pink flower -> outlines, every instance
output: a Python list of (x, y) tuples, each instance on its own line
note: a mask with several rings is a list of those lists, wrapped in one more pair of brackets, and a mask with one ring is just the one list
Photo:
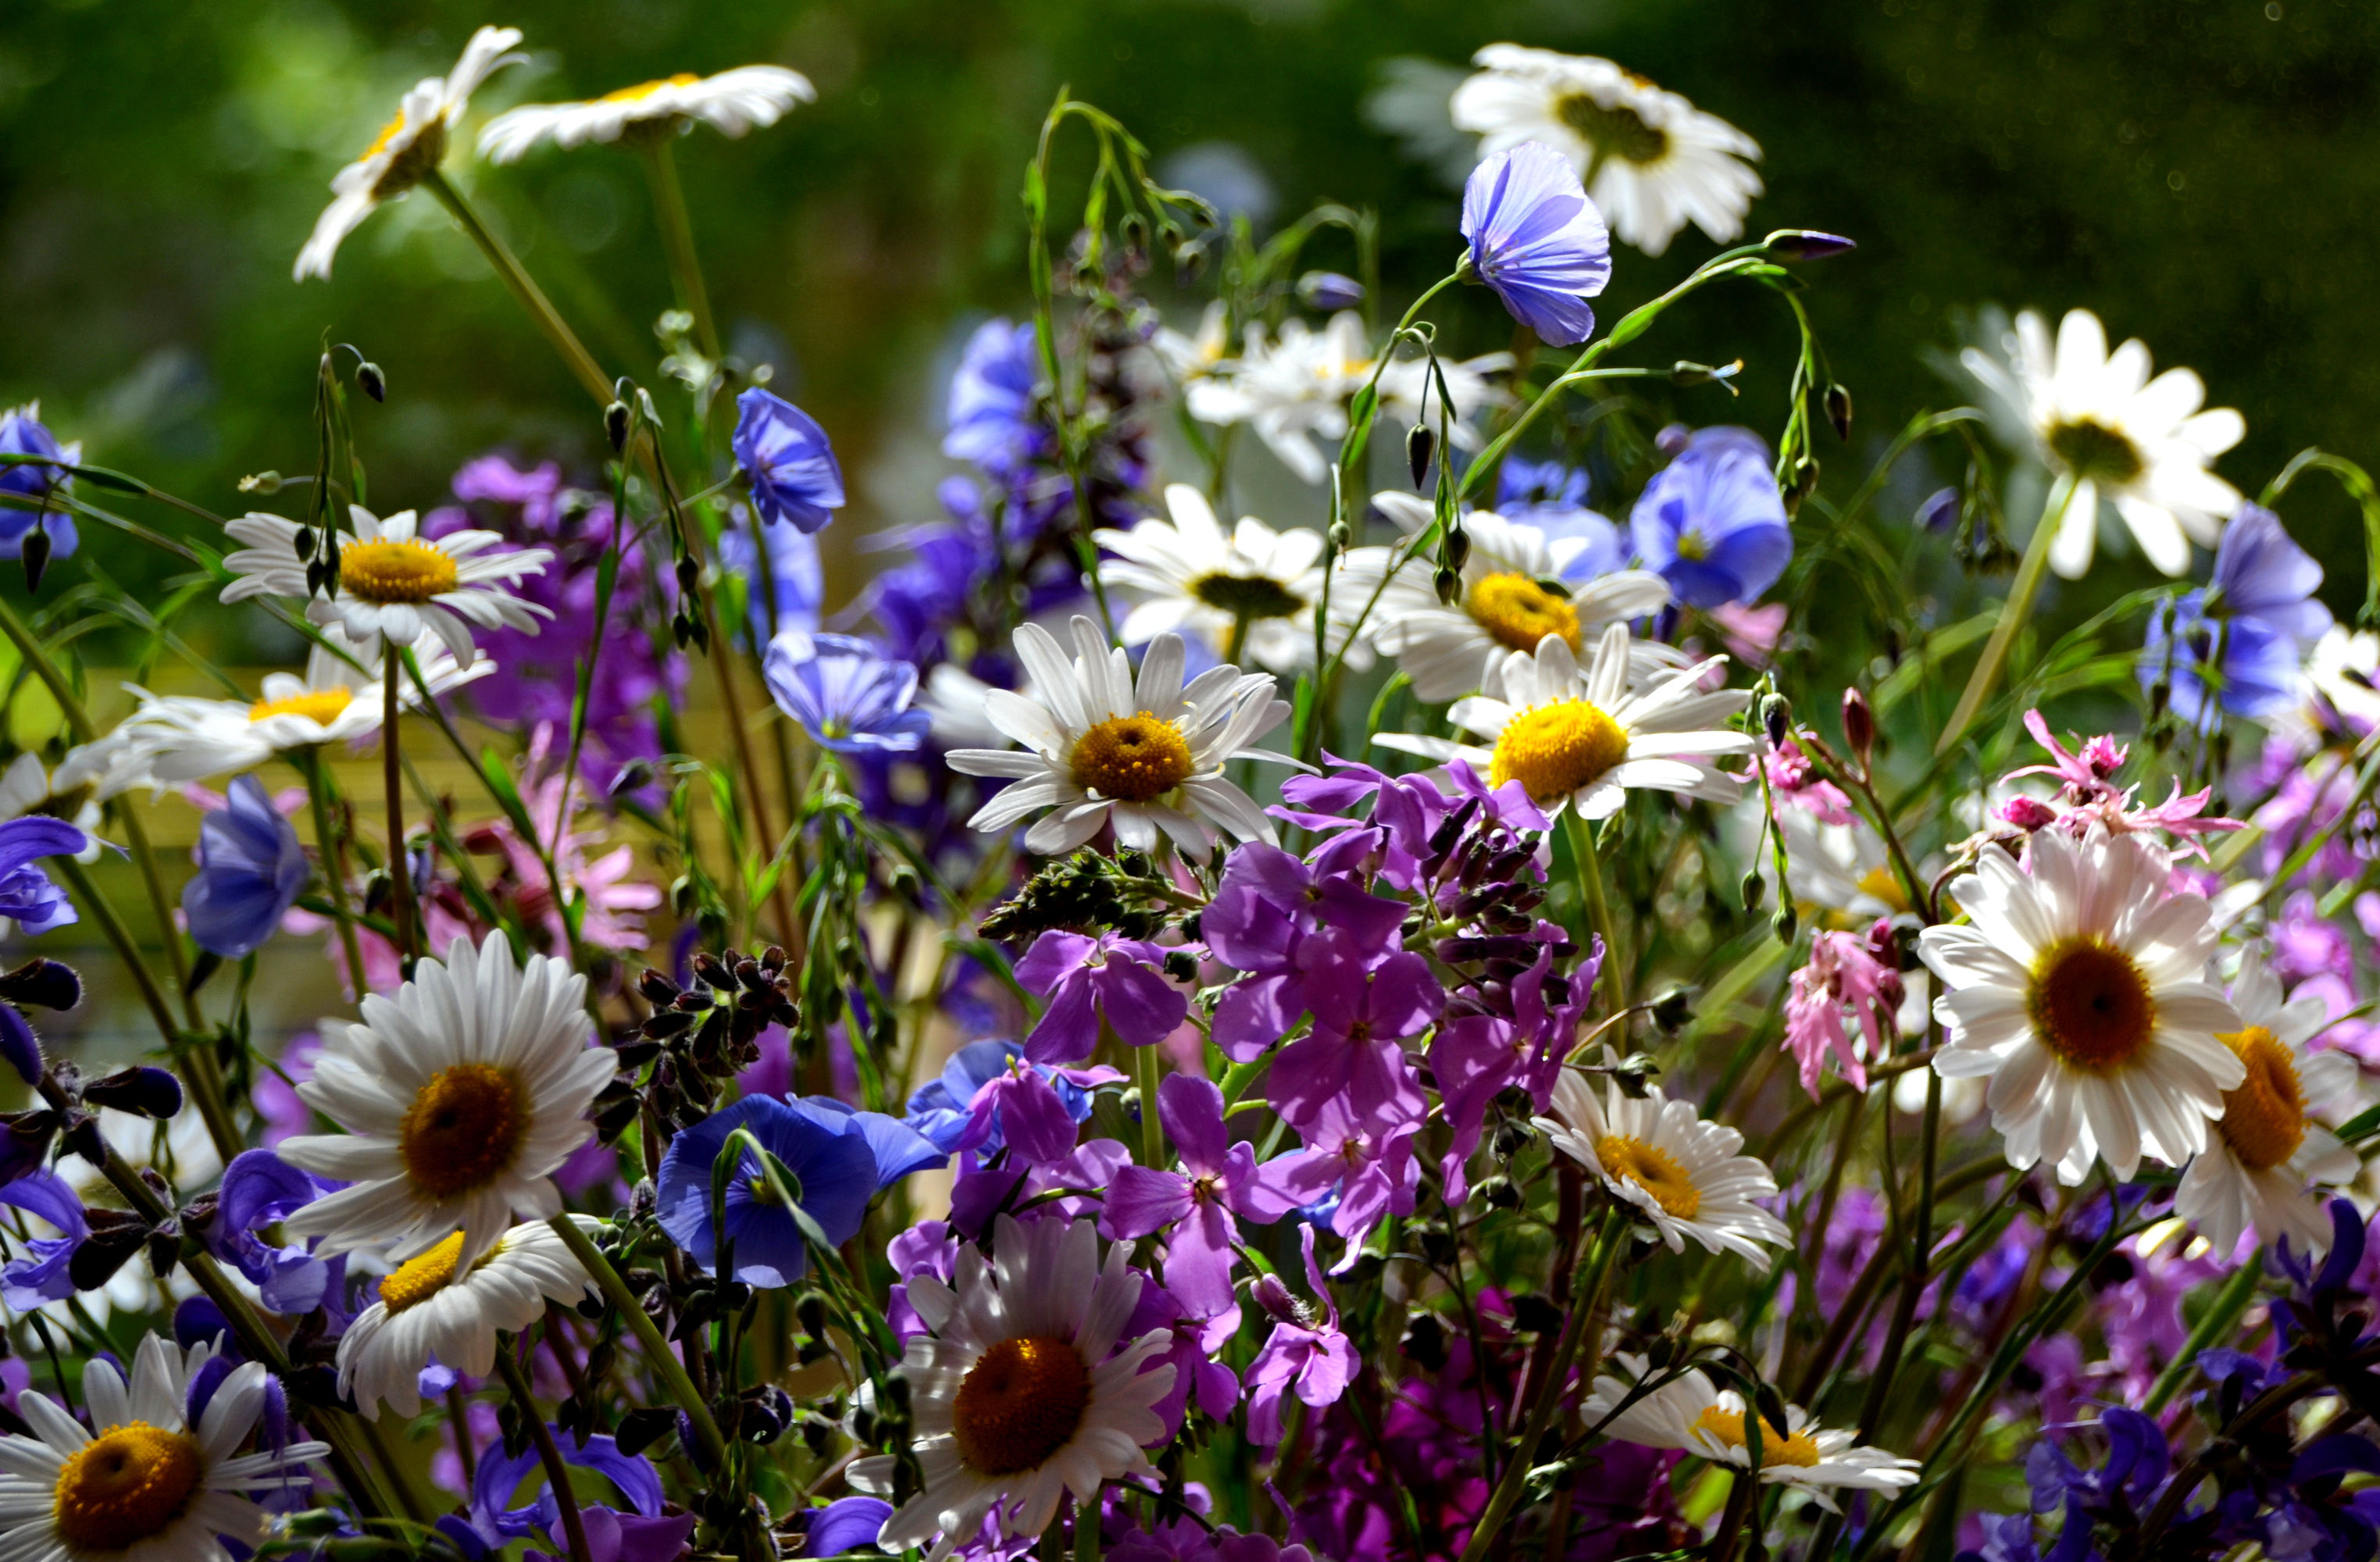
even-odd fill
[[(1792, 975), (1786, 1009), (1786, 1047), (1796, 1059), (1803, 1088), (1815, 1099), (1826, 1058), (1831, 1054), (1855, 1089), (1866, 1089), (1865, 1059), (1889, 1056), (1891, 1026), (1903, 992), (1890, 919), (1879, 919), (1865, 936), (1844, 932), (1821, 932), (1815, 935), (1810, 962)], [(1864, 1034), (1864, 1055), (1852, 1039), (1843, 1019), (1848, 1006)]]
[(1791, 736), (1761, 757), (1777, 806), (1797, 806), (1828, 825), (1848, 825), (1854, 822), (1848, 795), (1832, 782), (1815, 775), (1815, 767)]
[(1324, 1314), (1317, 1318), (1311, 1307), (1295, 1300), (1274, 1276), (1259, 1280), (1255, 1295), (1277, 1318), (1273, 1332), (1248, 1368), (1245, 1382), (1248, 1398), (1247, 1431), (1250, 1441), (1269, 1448), (1281, 1440), (1283, 1399), (1292, 1391), (1311, 1409), (1323, 1409), (1336, 1402), (1354, 1377), (1358, 1360), (1351, 1342), (1341, 1329), (1339, 1312), (1315, 1256), (1315, 1228), (1309, 1224), (1301, 1228), (1305, 1265), (1310, 1286), (1323, 1303)]

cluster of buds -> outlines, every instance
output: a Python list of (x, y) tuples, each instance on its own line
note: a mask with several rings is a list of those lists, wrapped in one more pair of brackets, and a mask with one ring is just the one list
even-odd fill
[(772, 945), (755, 959), (732, 950), (717, 956), (698, 951), (692, 960), (695, 987), (686, 989), (661, 972), (648, 967), (639, 977), (638, 990), (654, 1011), (629, 1038), (614, 1044), (624, 1072), (598, 1098), (598, 1127), (608, 1142), (635, 1119), (641, 1102), (631, 1075), (650, 1062), (650, 1103), (658, 1119), (671, 1131), (691, 1126), (706, 1118), (722, 1084), (759, 1060), (758, 1036), (771, 1023), (794, 1029), (800, 1022), (784, 950)]

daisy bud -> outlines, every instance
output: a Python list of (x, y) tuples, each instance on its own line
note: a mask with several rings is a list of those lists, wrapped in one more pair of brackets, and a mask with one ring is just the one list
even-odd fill
[(377, 364), (369, 360), (358, 361), (356, 372), (356, 380), (359, 388), (376, 403), (385, 403), (387, 389), (383, 372)]
[(29, 593), (38, 589), (52, 553), (52, 543), (45, 526), (38, 523), (22, 539), (20, 555)]
[(1839, 383), (1828, 384), (1823, 398), (1826, 414), (1830, 425), (1840, 439), (1847, 442), (1850, 436), (1852, 415), (1852, 405), (1851, 394), (1846, 387)]
[(1435, 450), (1435, 434), (1426, 425), (1416, 424), (1409, 430), (1406, 441), (1406, 456), (1413, 483), (1417, 491), (1424, 487)]
[(1876, 734), (1874, 715), (1865, 696), (1856, 686), (1848, 686), (1843, 693), (1841, 718), (1846, 740), (1864, 777), (1869, 772)]
[(629, 430), (629, 408), (624, 401), (614, 400), (606, 406), (603, 416), (607, 440), (615, 454), (624, 452)]

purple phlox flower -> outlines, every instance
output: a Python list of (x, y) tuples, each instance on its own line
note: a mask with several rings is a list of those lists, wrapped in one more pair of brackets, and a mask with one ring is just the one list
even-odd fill
[[(1867, 1089), (1866, 1060), (1886, 1059), (1891, 1051), (1894, 1020), (1904, 992), (1895, 953), (1894, 930), (1889, 918), (1881, 918), (1864, 934), (1824, 930), (1815, 935), (1810, 960), (1792, 975), (1785, 1012), (1785, 1049), (1794, 1056), (1804, 1090), (1815, 1100), (1826, 1059), (1831, 1055), (1854, 1089)], [(1864, 1050), (1853, 1043), (1844, 1023), (1844, 1009), (1850, 1009), (1864, 1036)]]
[(1568, 159), (1551, 147), (1532, 140), (1493, 154), (1474, 168), (1465, 185), (1460, 230), (1469, 245), (1462, 269), (1492, 289), (1512, 315), (1552, 346), (1584, 343), (1594, 332), (1595, 315), (1586, 298), (1601, 294), (1611, 274), (1609, 236), (1604, 221)]
[(978, 326), (968, 340), (950, 384), (943, 454), (972, 463), (996, 478), (1011, 478), (1052, 443), (1049, 433), (1037, 418), (1039, 361), (1034, 324), (994, 318)]
[(872, 1549), (885, 1520), (892, 1515), (892, 1505), (878, 1497), (856, 1495), (844, 1497), (817, 1508), (800, 1509), (789, 1520), (804, 1537), (796, 1555), (803, 1557), (829, 1557)]
[(2236, 715), (2261, 716), (2286, 708), (2300, 695), (2300, 652), (2333, 623), (2327, 608), (2314, 596), (2325, 576), (2320, 565), (2289, 538), (2277, 515), (2253, 504), (2243, 504), (2220, 537), (2210, 587), (2187, 592), (2152, 615), (2137, 673), (2144, 688), (2167, 682), (2173, 708), (2192, 723), (2204, 720), (2208, 708), (2207, 667), (2215, 664), (2221, 707)]
[(1848, 794), (1828, 779), (1815, 775), (1815, 768), (1794, 737), (1789, 735), (1784, 742), (1761, 756), (1776, 807), (1796, 806), (1826, 825), (1849, 826), (1856, 822)]
[(185, 886), (181, 902), (191, 938), (202, 950), (229, 960), (248, 956), (268, 940), (311, 876), (311, 866), (295, 829), (275, 808), (254, 775), (234, 779), (227, 790), (225, 806), (202, 817), (194, 852), (200, 870)]
[(1313, 1020), (1308, 1033), (1285, 1046), (1274, 1059), (1266, 1086), (1276, 1111), (1300, 1130), (1318, 1121), (1324, 1102), (1344, 1098), (1356, 1117), (1376, 1122), (1416, 1115), (1424, 1103), (1401, 1044), (1432, 1023), (1445, 1007), (1446, 993), (1426, 958), (1400, 950), (1381, 958), (1377, 951), (1364, 949), (1335, 928), (1305, 939), (1300, 946), (1301, 989)]
[(1164, 1274), (1165, 1287), (1200, 1317), (1213, 1317), (1232, 1305), (1232, 1274), (1239, 1235), (1236, 1217), (1267, 1225), (1298, 1205), (1301, 1197), (1275, 1161), (1259, 1168), (1253, 1144), (1229, 1141), (1221, 1089), (1208, 1081), (1176, 1072), (1160, 1081), (1157, 1108), (1160, 1121), (1176, 1148), (1181, 1172), (1131, 1165), (1122, 1168), (1108, 1191), (1100, 1226), (1110, 1239), (1135, 1239), (1168, 1229)]
[(1342, 1096), (1324, 1100), (1311, 1126), (1300, 1129), (1305, 1148), (1278, 1160), (1276, 1175), (1293, 1190), (1312, 1192), (1313, 1199), (1300, 1208), (1311, 1218), (1318, 1216), (1316, 1205), (1329, 1198), (1328, 1224), (1347, 1244), (1337, 1272), (1352, 1267), (1372, 1229), (1388, 1214), (1409, 1214), (1414, 1208), (1420, 1170), (1414, 1146), (1423, 1122), (1418, 1111), (1407, 1118), (1368, 1122), (1354, 1114)]
[(274, 1248), (255, 1234), (345, 1183), (321, 1181), (262, 1148), (241, 1153), (225, 1171), (217, 1195), (214, 1217), (204, 1233), (207, 1245), (216, 1257), (236, 1266), (258, 1290), (265, 1308), (285, 1316), (312, 1312), (345, 1277), (344, 1256), (327, 1261), (313, 1256), (314, 1241)]
[(17, 1313), (32, 1312), (47, 1302), (75, 1295), (77, 1289), (67, 1271), (75, 1253), (91, 1233), (82, 1205), (71, 1186), (55, 1173), (35, 1170), (0, 1186), (0, 1201), (38, 1217), (61, 1233), (56, 1239), (30, 1238), (21, 1243), (28, 1255), (0, 1266), (0, 1302)]
[(753, 503), (764, 523), (788, 525), (804, 533), (817, 533), (832, 520), (832, 512), (846, 503), (843, 478), (827, 433), (812, 417), (764, 389), (754, 385), (736, 397), (740, 416), (730, 443), (738, 465), (749, 484)]
[[(912, 1095), (905, 1121), (945, 1152), (977, 1151), (988, 1156), (1006, 1147), (1013, 1133), (1048, 1158), (1062, 1156), (1074, 1144), (1074, 1126), (1088, 1120), (1091, 1109), (1089, 1091), (1099, 1084), (1121, 1081), (1124, 1077), (1112, 1069), (1062, 1070), (1025, 1063), (1023, 1048), (1013, 1041), (985, 1040), (961, 1047), (945, 1064), (941, 1075)], [(1027, 1074), (1047, 1089), (1066, 1122), (1061, 1127), (1041, 1091), (1023, 1082)]]
[(1301, 1228), (1302, 1251), (1309, 1286), (1322, 1305), (1319, 1317), (1312, 1307), (1293, 1298), (1277, 1278), (1268, 1276), (1258, 1283), (1258, 1298), (1276, 1317), (1273, 1331), (1252, 1362), (1245, 1376), (1248, 1398), (1247, 1432), (1252, 1442), (1269, 1448), (1281, 1442), (1283, 1398), (1293, 1390), (1308, 1407), (1318, 1410), (1335, 1403), (1354, 1375), (1358, 1361), (1351, 1342), (1341, 1329), (1339, 1312), (1316, 1257), (1314, 1227)]
[[(71, 515), (48, 508), (55, 496), (71, 488), (72, 475), (42, 460), (0, 465), (0, 558), (20, 558), (25, 539), (37, 526), (50, 536), (54, 559), (67, 557), (77, 550), (78, 535)], [(37, 402), (0, 412), (0, 455), (33, 456), (77, 465), (81, 459), (80, 442), (61, 444), (41, 421)]]
[(1131, 1149), (1117, 1140), (1094, 1138), (1054, 1159), (1029, 1162), (1013, 1158), (995, 1163), (962, 1160), (951, 1197), (951, 1223), (972, 1241), (989, 1230), (997, 1217), (1034, 1199), (1047, 1199), (1028, 1212), (1026, 1218), (1074, 1218), (1097, 1214), (1108, 1190), (1133, 1158)]
[(29, 815), (0, 822), (0, 915), (17, 923), (22, 932), (37, 934), (76, 922), (79, 916), (67, 897), (36, 864), (40, 858), (55, 855), (74, 856), (87, 848), (90, 838), (79, 826), (45, 816)]
[(2265, 832), (2261, 867), (2267, 877), (2277, 874), (2300, 846), (2330, 828), (2350, 805), (2359, 810), (2351, 828), (2335, 830), (2300, 872), (2299, 882), (2325, 886), (2359, 878), (2363, 865), (2354, 838), (2364, 834), (2373, 811), (2357, 800), (2355, 766), (2338, 757), (2323, 756), (2312, 763), (2289, 769), (2274, 795), (2256, 814), (2256, 822)]
[(885, 1319), (902, 1342), (929, 1330), (907, 1300), (907, 1281), (924, 1275), (949, 1284), (953, 1275), (962, 1240), (948, 1221), (931, 1220), (919, 1222), (892, 1239), (887, 1245), (887, 1261), (897, 1279), (890, 1290)]
[(2354, 975), (2354, 955), (2345, 930), (2320, 916), (2315, 898), (2310, 890), (2295, 890), (2285, 903), (2281, 916), (2269, 928), (2272, 949), (2270, 970), (2285, 983), (2293, 984), (2325, 972), (2350, 981)]
[(821, 746), (841, 753), (913, 751), (921, 746), (929, 725), (926, 712), (911, 706), (917, 688), (917, 671), (910, 662), (888, 660), (870, 642), (853, 636), (787, 629), (770, 641), (764, 661), (765, 679), (779, 708)]
[[(879, 1184), (878, 1156), (862, 1124), (847, 1119), (835, 1123), (771, 1097), (747, 1097), (674, 1137), (663, 1157), (659, 1181), (659, 1218), (665, 1231), (709, 1274), (716, 1267), (721, 1232), (714, 1228), (712, 1200), (713, 1168), (733, 1132), (744, 1128), (784, 1169), (785, 1191), (829, 1241), (838, 1246), (858, 1231)], [(754, 1148), (747, 1144), (724, 1191), (724, 1237), (734, 1244), (734, 1278), (766, 1289), (790, 1284), (806, 1272), (808, 1239)]]
[(1694, 431), (1679, 455), (1648, 481), (1630, 514), (1633, 547), (1645, 566), (1664, 575), (1680, 601), (1699, 608), (1754, 601), (1778, 579), (1792, 554), (1791, 532), (1764, 442), (1749, 430), (1723, 425)]
[(1217, 960), (1249, 975), (1224, 990), (1212, 1023), (1215, 1042), (1233, 1061), (1252, 1061), (1281, 1037), (1305, 1010), (1296, 951), (1301, 942), (1325, 926), (1339, 927), (1357, 949), (1393, 950), (1408, 908), (1402, 902), (1368, 894), (1358, 873), (1319, 871), (1278, 847), (1254, 841), (1232, 851), (1214, 898), (1200, 918), (1201, 935)]
[[(671, 1562), (683, 1553), (697, 1519), (690, 1513), (666, 1515), (660, 1478), (648, 1458), (622, 1453), (612, 1437), (595, 1434), (582, 1446), (567, 1429), (553, 1428), (552, 1438), (565, 1462), (603, 1475), (629, 1506), (623, 1509), (578, 1499), (580, 1517), (595, 1562)], [(558, 1544), (563, 1529), (558, 1504), (546, 1482), (539, 1452), (533, 1446), (512, 1457), (492, 1448), (476, 1469), (467, 1526), (492, 1551), (521, 1539), (540, 1537)], [(509, 1507), (525, 1479), (533, 1482), (538, 1497), (528, 1507)]]
[(1025, 1041), (1026, 1056), (1037, 1062), (1056, 1064), (1087, 1059), (1098, 1045), (1102, 1023), (1128, 1047), (1153, 1046), (1180, 1026), (1188, 1013), (1188, 995), (1160, 970), (1166, 952), (1155, 943), (1106, 933), (1094, 937), (1049, 929), (1040, 934), (1015, 969), (1016, 980), (1026, 990), (1049, 999), (1044, 1014)]
[(1150, 1408), (1167, 1426), (1169, 1437), (1178, 1434), (1194, 1394), (1200, 1411), (1220, 1423), (1239, 1403), (1242, 1389), (1237, 1373), (1217, 1358), (1236, 1337), (1243, 1316), (1236, 1302), (1210, 1315), (1190, 1307), (1167, 1288), (1152, 1280), (1146, 1282), (1122, 1338), (1131, 1339), (1160, 1329), (1172, 1333), (1172, 1343), (1159, 1360), (1172, 1364), (1176, 1369), (1172, 1386), (1166, 1396)]
[[(1553, 968), (1558, 956), (1573, 949), (1560, 927), (1542, 921), (1530, 938), (1536, 946), (1535, 959), (1506, 986), (1494, 983), (1462, 994), (1448, 1006), (1449, 1018), (1435, 1034), (1427, 1054), (1452, 1137), (1440, 1167), (1449, 1206), (1459, 1205), (1467, 1194), (1466, 1165), (1483, 1136), (1488, 1106), (1507, 1088), (1521, 1087), (1539, 1112), (1548, 1109), (1558, 1073), (1576, 1034), (1605, 955), (1599, 938), (1574, 973), (1557, 975)], [(1494, 1009), (1488, 1003), (1500, 996), (1506, 1003)]]

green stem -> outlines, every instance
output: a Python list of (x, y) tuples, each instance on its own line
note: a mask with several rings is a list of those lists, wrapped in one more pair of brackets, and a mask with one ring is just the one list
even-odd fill
[(716, 361), (721, 357), (721, 346), (693, 238), (688, 211), (671, 147), (673, 137), (666, 131), (639, 138), (665, 253), (679, 303), (693, 317), (698, 343), (706, 356)]
[(534, 1403), (531, 1388), (514, 1355), (512, 1338), (499, 1335), (494, 1362), (531, 1437), (559, 1511), (572, 1562), (592, 1562), (582, 1518), (565, 1467), (546, 1421)]
[[(390, 875), (396, 951), (401, 973), (409, 971), (411, 963), (418, 955), (411, 867), (404, 832), (399, 726), (401, 661), (396, 645), (383, 645), (383, 719), (382, 739), (388, 840), (387, 866)], [(360, 993), (361, 972), (356, 975)]]
[(1142, 1144), (1142, 1164), (1149, 1168), (1161, 1169), (1165, 1167), (1162, 1127), (1157, 1111), (1160, 1080), (1160, 1063), (1155, 1044), (1134, 1047), (1135, 1081), (1139, 1092)]
[(2252, 1259), (2240, 1265), (2224, 1284), (2183, 1345), (2160, 1375), (2141, 1408), (2145, 1414), (2155, 1417), (2169, 1403), (2194, 1367), (2200, 1355), (2219, 1338), (2226, 1337), (2254, 1300), (2260, 1275), (2260, 1265)]
[(646, 1359), (687, 1415), (710, 1461), (715, 1466), (724, 1461), (726, 1445), (709, 1407), (637, 1296), (571, 1215), (564, 1212), (549, 1221), (612, 1302), (643, 1347)]
[(2047, 565), (2049, 551), (2074, 494), (2075, 483), (2063, 474), (2057, 480), (2026, 550), (2009, 597), (1975, 668), (1935, 747), (1937, 756), (1946, 753), (1959, 741), (1992, 691), (2017, 633), (2028, 620)]
[(365, 990), (362, 958), (353, 915), (346, 895), (346, 877), (334, 842), (326, 793), (327, 781), (319, 748), (298, 750), (298, 766), (307, 780), (321, 865), (347, 963), (350, 985), (359, 999)]
[(1564, 822), (1572, 840), (1577, 875), (1588, 924), (1604, 946), (1602, 966), (1611, 1011), (1617, 1013), (1628, 1008), (1629, 968), (1608, 902), (1599, 856), (1594, 840), (1595, 826), (1580, 817), (1574, 806), (1564, 811)]
[(490, 231), (442, 171), (432, 169), (423, 180), (424, 187), (455, 217), (581, 383), (601, 406), (608, 406), (613, 399), (613, 383), (505, 245)]

